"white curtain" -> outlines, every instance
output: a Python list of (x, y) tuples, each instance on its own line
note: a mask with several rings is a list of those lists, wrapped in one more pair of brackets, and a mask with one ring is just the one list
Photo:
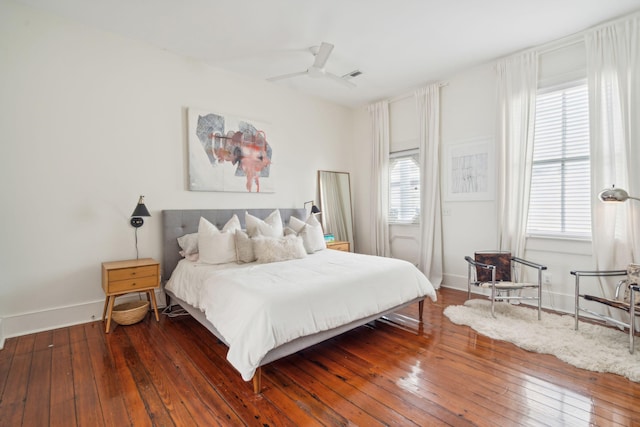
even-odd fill
[[(613, 184), (628, 191), (630, 195), (640, 198), (640, 14), (630, 18), (594, 30), (585, 34), (590, 114), (592, 210), (592, 237), (595, 266), (597, 270), (625, 269), (630, 261), (640, 262), (640, 201), (630, 200), (622, 204), (612, 203), (601, 203), (596, 196), (599, 191)], [(611, 296), (608, 287), (604, 287), (605, 295)]]
[(538, 68), (538, 55), (535, 51), (509, 57), (497, 63), (498, 84), (498, 117), (496, 141), (498, 185), (497, 192), (498, 241), (500, 250), (510, 251), (514, 256), (523, 257), (526, 243), (525, 237), (528, 214), (533, 152), (533, 140)]
[(388, 204), (389, 182), (388, 174), (389, 160), (389, 142), (390, 138), (389, 121), (389, 105), (387, 100), (374, 103), (368, 107), (372, 125), (373, 148), (372, 153), (372, 185), (370, 210), (371, 214), (371, 230), (373, 251), (375, 255), (387, 257), (391, 256), (388, 219)]
[(435, 288), (439, 288), (442, 281), (443, 269), (442, 230), (441, 207), (439, 174), (440, 146), (440, 84), (433, 84), (415, 92), (417, 107), (419, 131), (420, 163), (421, 176), (420, 181), (421, 196), (420, 209), (421, 214), (420, 223), (420, 248), (419, 267), (429, 279)]

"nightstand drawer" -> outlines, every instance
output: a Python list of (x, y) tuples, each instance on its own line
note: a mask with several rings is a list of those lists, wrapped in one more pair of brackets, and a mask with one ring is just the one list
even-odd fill
[(118, 269), (109, 271), (109, 282), (131, 279), (153, 276), (157, 275), (157, 266), (152, 265), (150, 266), (143, 266), (139, 267)]
[(142, 277), (138, 277), (131, 279), (122, 280), (114, 281), (110, 281), (108, 288), (108, 293), (116, 293), (132, 291), (139, 289), (154, 287), (158, 286), (158, 278), (155, 274), (151, 276)]
[(344, 251), (349, 252), (350, 250), (350, 246), (349, 242), (331, 242), (326, 244), (327, 248), (330, 249)]

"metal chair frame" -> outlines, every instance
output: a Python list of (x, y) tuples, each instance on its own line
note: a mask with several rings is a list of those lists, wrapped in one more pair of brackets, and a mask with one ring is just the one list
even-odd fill
[[(546, 266), (513, 256), (511, 258), (512, 280), (513, 286), (504, 286), (496, 287), (501, 282), (496, 280), (495, 276), (496, 270), (496, 265), (484, 264), (476, 261), (469, 256), (465, 256), (468, 266), (468, 295), (467, 299), (471, 299), (471, 285), (480, 286), (482, 283), (477, 281), (476, 267), (490, 270), (492, 279), (490, 285), (491, 314), (495, 319), (495, 303), (496, 299), (503, 300), (537, 300), (538, 321), (541, 319), (542, 287), (542, 272), (548, 268)], [(537, 284), (533, 283), (520, 283), (517, 279), (517, 272), (515, 263), (520, 264), (524, 266), (533, 268), (537, 270)], [(537, 288), (537, 296), (514, 296), (509, 293), (513, 290), (521, 290), (528, 288)], [(506, 291), (508, 295), (499, 295), (499, 293)]]
[[(589, 314), (604, 321), (629, 330), (629, 353), (634, 354), (635, 334), (635, 316), (640, 314), (640, 312), (636, 312), (636, 292), (640, 292), (640, 284), (631, 284), (629, 291), (629, 308), (617, 306), (594, 300), (590, 300), (629, 313), (629, 323), (625, 322), (580, 306), (580, 298), (587, 299), (588, 295), (580, 293), (580, 277), (606, 277), (627, 276), (627, 270), (603, 270), (601, 271), (571, 271), (571, 274), (575, 276), (575, 330), (578, 330), (579, 322), (579, 314), (581, 311)], [(614, 301), (620, 301), (620, 291), (623, 285), (628, 285), (628, 280), (624, 279), (617, 282), (615, 292)]]

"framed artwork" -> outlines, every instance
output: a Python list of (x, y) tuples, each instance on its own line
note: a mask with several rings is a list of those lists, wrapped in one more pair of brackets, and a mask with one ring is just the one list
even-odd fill
[(228, 115), (188, 108), (189, 191), (198, 191), (271, 193), (275, 191), (272, 173), (272, 160), (273, 152), (269, 137), (272, 133), (268, 124)]
[(445, 185), (444, 200), (453, 201), (493, 200), (495, 187), (495, 161), (492, 137), (485, 137), (447, 145), (445, 151)]

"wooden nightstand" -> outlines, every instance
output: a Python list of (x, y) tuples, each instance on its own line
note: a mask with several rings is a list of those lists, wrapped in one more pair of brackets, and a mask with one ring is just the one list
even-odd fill
[(160, 279), (160, 274), (159, 263), (153, 259), (149, 258), (144, 259), (130, 260), (107, 262), (102, 263), (102, 286), (106, 296), (103, 312), (102, 320), (104, 321), (106, 316), (106, 333), (110, 333), (110, 327), (113, 307), (115, 298), (118, 296), (134, 292), (146, 292), (155, 313), (156, 320), (159, 321), (159, 316), (155, 296), (155, 289), (159, 287)]
[(343, 251), (350, 252), (350, 243), (347, 241), (333, 241), (335, 242), (330, 242), (326, 243), (327, 248), (330, 249)]

